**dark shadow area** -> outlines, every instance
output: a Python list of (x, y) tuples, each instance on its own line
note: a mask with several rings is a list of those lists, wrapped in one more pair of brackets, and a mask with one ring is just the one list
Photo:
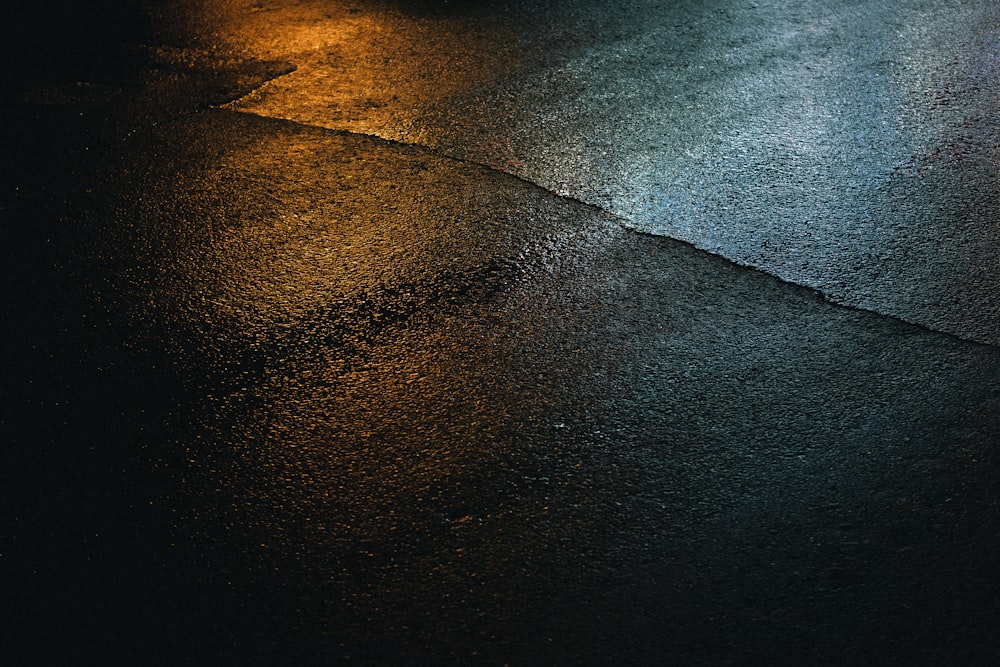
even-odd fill
[(16, 1), (5, 9), (2, 32), (3, 84), (5, 89), (63, 81), (120, 81), (130, 65), (131, 59), (128, 47), (142, 39), (149, 27), (147, 15), (136, 1), (118, 0), (91, 3), (74, 0), (44, 0), (37, 2)]

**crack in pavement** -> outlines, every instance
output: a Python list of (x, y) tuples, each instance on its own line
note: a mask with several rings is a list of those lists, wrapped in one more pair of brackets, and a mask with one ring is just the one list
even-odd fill
[(992, 119), (997, 86), (994, 11), (978, 0), (965, 7), (932, 10), (921, 0), (908, 0), (890, 11), (873, 1), (820, 3), (804, 14), (775, 4), (750, 7), (724, 0), (681, 7), (639, 0), (613, 12), (589, 2), (574, 10), (513, 2), (515, 13), (398, 11), (384, 7), (354, 11), (335, 1), (328, 11), (280, 1), (268, 15), (208, 12), (220, 26), (211, 39), (219, 54), (292, 60), (299, 69), (226, 105), (229, 109), (419, 145), (524, 179), (552, 192), (613, 212), (626, 227), (681, 241), (795, 284), (813, 287), (833, 302), (893, 316), (965, 338), (1000, 345), (998, 285), (1000, 270), (991, 242), (998, 228)]
[[(306, 127), (342, 136), (353, 136), (364, 137), (383, 142), (388, 145), (420, 150), (437, 158), (464, 165), (470, 165), (506, 176), (563, 201), (601, 213), (616, 221), (623, 229), (632, 234), (654, 238), (664, 238), (689, 247), (700, 253), (720, 259), (741, 269), (761, 273), (783, 283), (808, 290), (821, 296), (823, 300), (835, 306), (854, 311), (871, 313), (930, 332), (978, 346), (1000, 349), (1000, 345), (957, 334), (886, 312), (842, 302), (815, 286), (787, 279), (764, 268), (736, 261), (724, 255), (710, 251), (684, 239), (665, 234), (647, 232), (632, 226), (630, 219), (596, 204), (553, 191), (536, 182), (486, 162), (453, 156), (424, 144), (401, 141), (371, 133), (329, 128), (318, 125), (232, 108), (233, 104), (250, 94), (252, 89), (240, 97), (212, 107), (223, 111), (279, 121), (302, 127)], [(294, 69), (261, 83), (262, 85), (295, 71)]]

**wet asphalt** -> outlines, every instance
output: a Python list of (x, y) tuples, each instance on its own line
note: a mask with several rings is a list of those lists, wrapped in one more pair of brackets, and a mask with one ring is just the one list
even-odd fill
[[(999, 661), (1000, 353), (995, 345), (996, 190), (994, 78), (995, 9), (988, 3), (903, 4), (894, 12), (865, 3), (632, 3), (616, 10), (565, 3), (246, 3), (114, 4), (86, 11), (53, 2), (48, 13), (17, 9), (6, 48), (25, 65), (5, 73), (3, 229), (2, 574), (3, 664), (674, 664), (991, 665)], [(899, 175), (893, 168), (975, 111), (964, 156)], [(920, 116), (911, 88), (869, 75), (891, 71), (909, 83), (963, 71), (942, 114)], [(821, 267), (812, 273), (789, 260), (787, 239), (808, 221), (823, 231), (795, 251)], [(734, 112), (734, 91), (765, 87), (781, 93)], [(878, 253), (919, 239), (903, 262)], [(698, 65), (726, 68), (724, 78), (699, 75)], [(807, 102), (818, 109), (801, 137)], [(672, 106), (675, 93), (691, 97), (693, 106)], [(819, 62), (826, 75), (801, 80)], [(735, 128), (750, 137), (733, 149)]]

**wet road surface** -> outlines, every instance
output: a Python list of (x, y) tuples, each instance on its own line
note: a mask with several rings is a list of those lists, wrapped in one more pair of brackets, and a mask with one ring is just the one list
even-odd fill
[(254, 14), (207, 11), (224, 46), (250, 56), (289, 60), (299, 68), (231, 105), (233, 109), (429, 146), (452, 157), (478, 161), (614, 213), (629, 227), (683, 240), (737, 262), (819, 290), (836, 302), (866, 308), (978, 341), (1000, 343), (997, 182), (998, 16), (993, 3), (879, 2), (714, 2), (660, 3), (639, 0), (607, 7), (602, 3), (557, 3), (542, 10), (534, 3), (497, 3), (475, 11), (438, 2), (363, 12), (328, 4), (265, 4)]
[[(994, 664), (998, 656), (998, 457), (1000, 434), (1000, 353), (995, 346), (942, 333), (925, 307), (913, 323), (829, 302), (830, 295), (737, 264), (668, 237), (663, 220), (615, 208), (627, 199), (614, 177), (590, 202), (587, 179), (618, 174), (613, 153), (587, 169), (542, 160), (552, 141), (514, 124), (475, 126), (488, 113), (483, 91), (503, 80), (521, 86), (577, 57), (609, 63), (626, 41), (649, 38), (661, 15), (642, 5), (616, 15), (498, 4), (477, 11), (427, 3), (356, 8), (330, 3), (192, 5), (146, 10), (150, 25), (123, 32), (132, 48), (69, 73), (54, 66), (12, 84), (3, 212), (6, 223), (4, 329), (3, 573), (8, 585), (2, 653), (11, 664), (618, 664)], [(946, 209), (981, 195), (981, 237), (994, 226), (995, 166), (970, 160), (924, 194)], [(312, 113), (336, 85), (354, 95), (367, 75), (367, 94), (397, 95), (400, 104), (327, 104), (353, 127), (274, 112)], [(707, 27), (705, 12), (734, 7), (692, 3), (668, 9), (674, 32), (716, 39), (738, 24)], [(546, 90), (511, 113), (570, 122), (557, 108), (567, 97)], [(957, 310), (961, 337), (989, 341), (997, 322), (968, 306)], [(869, 197), (816, 224), (869, 230)], [(817, 30), (805, 5), (785, 13), (763, 3), (760, 31), (797, 21)], [(868, 189), (871, 164), (817, 160), (818, 166)], [(772, 207), (752, 199), (713, 233), (734, 233)], [(316, 33), (369, 48), (341, 46), (338, 83)], [(938, 289), (936, 268), (913, 262), (911, 289)], [(600, 66), (586, 66), (590, 91), (621, 97)], [(823, 189), (781, 181), (813, 213)], [(436, 58), (441, 86), (406, 86)], [(372, 64), (408, 49), (423, 52), (376, 75)], [(960, 257), (951, 272), (958, 284), (968, 266), (962, 246), (929, 236)], [(615, 116), (656, 135), (623, 103)], [(969, 2), (955, 17), (985, 19), (986, 8)], [(824, 148), (856, 149), (839, 128)], [(706, 57), (684, 40), (669, 56)], [(387, 136), (393, 122), (425, 134)], [(743, 76), (788, 73), (766, 63)], [(578, 179), (566, 198), (551, 179)], [(262, 25), (283, 26), (260, 48)], [(897, 290), (879, 289), (885, 302), (906, 302)], [(693, 191), (713, 202), (719, 191), (708, 184)], [(616, 150), (645, 139), (627, 131)], [(763, 166), (744, 177), (769, 182)], [(643, 197), (667, 196), (646, 182)], [(535, 148), (507, 152), (510, 140)]]

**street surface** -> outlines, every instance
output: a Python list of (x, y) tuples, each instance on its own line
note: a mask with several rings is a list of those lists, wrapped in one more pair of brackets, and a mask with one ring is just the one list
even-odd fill
[(4, 579), (0, 663), (15, 665), (641, 664), (992, 665), (1000, 661), (1000, 316), (1000, 219), (997, 164), (997, 51), (1000, 10), (993, 2), (629, 2), (612, 8), (590, 3), (148, 1), (100, 11), (15, 12), (5, 58), (24, 65), (4, 75), (3, 264), (4, 270), (0, 573)]
[(624, 3), (558, 3), (541, 11), (536, 3), (495, 3), (484, 9), (433, 3), (378, 12), (354, 12), (324, 3), (263, 3), (254, 15), (214, 9), (203, 17), (224, 47), (246, 56), (292, 61), (298, 69), (230, 105), (232, 109), (428, 146), (451, 157), (479, 162), (612, 212), (629, 227), (690, 242), (700, 248), (819, 291), (836, 302), (873, 310), (975, 340), (1000, 344), (1000, 227), (996, 107), (1000, 92), (997, 8), (990, 2), (744, 2), (718, 1), (670, 3), (635, 0)]

